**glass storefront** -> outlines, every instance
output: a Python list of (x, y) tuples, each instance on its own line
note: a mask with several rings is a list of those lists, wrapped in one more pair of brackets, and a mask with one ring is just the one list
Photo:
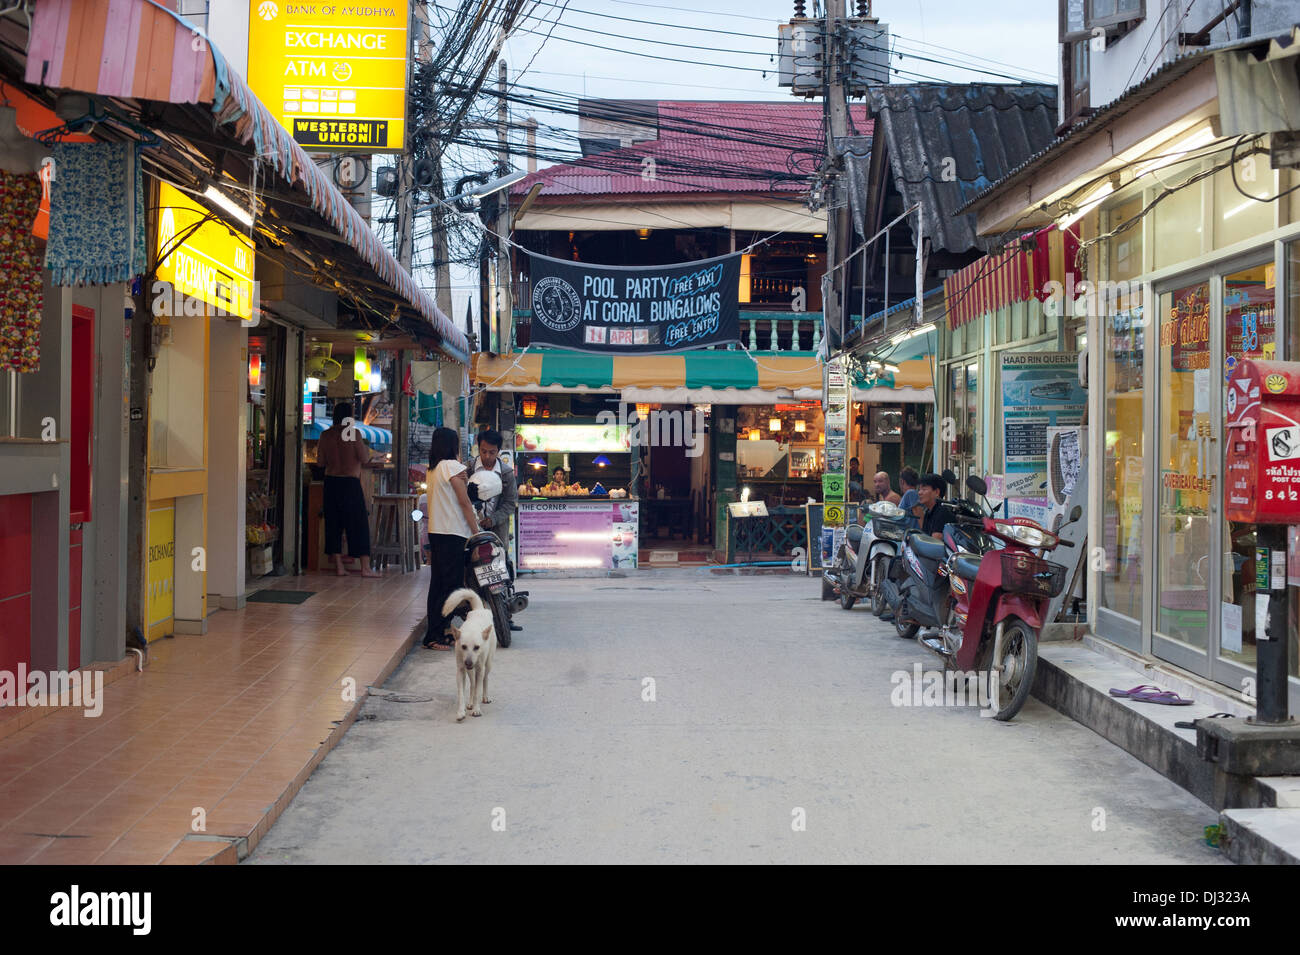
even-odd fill
[(1210, 416), (1211, 359), (1210, 340), (1210, 283), (1200, 282), (1160, 295), (1157, 423), (1159, 464), (1157, 495), (1156, 632), (1204, 653), (1208, 646), (1210, 547), (1210, 494), (1217, 489), (1217, 462), (1211, 460), (1212, 430)]
[[(1273, 262), (1225, 275), (1222, 296), (1225, 343), (1225, 375), (1221, 385), (1226, 401), (1227, 377), (1238, 362), (1246, 358), (1272, 360), (1278, 357)], [(1223, 522), (1224, 552), (1222, 566), (1223, 626), (1220, 635), (1220, 656), (1254, 668), (1256, 658), (1255, 603), (1255, 554), (1257, 525), (1231, 522), (1224, 517)]]
[(1103, 518), (1102, 531), (1106, 562), (1099, 576), (1099, 605), (1133, 620), (1140, 620), (1142, 607), (1143, 553), (1143, 486), (1147, 445), (1143, 419), (1144, 407), (1144, 365), (1146, 345), (1146, 322), (1140, 290), (1119, 297), (1105, 317), (1106, 322), (1103, 364), (1104, 410)]

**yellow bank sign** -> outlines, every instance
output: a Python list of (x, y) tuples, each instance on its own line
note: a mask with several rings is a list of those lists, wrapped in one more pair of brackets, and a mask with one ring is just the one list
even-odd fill
[(336, 150), (365, 153), (402, 151), (404, 147), (409, 40), (408, 34), (409, 0), (370, 0), (366, 2), (291, 3), (280, 0), (250, 0), (248, 85), (299, 143), (309, 151)]
[(238, 227), (213, 219), (193, 228), (209, 211), (184, 193), (166, 183), (160, 183), (157, 244), (155, 252), (159, 257), (154, 294), (155, 315), (203, 315), (250, 320), (255, 303), (254, 266), (254, 247), (250, 239), (238, 231)]

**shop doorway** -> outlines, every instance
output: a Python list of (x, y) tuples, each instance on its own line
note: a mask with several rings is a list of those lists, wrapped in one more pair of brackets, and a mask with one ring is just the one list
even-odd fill
[(1255, 673), (1255, 526), (1229, 522), (1224, 515), (1222, 479), (1226, 444), (1223, 431), (1228, 376), (1241, 360), (1278, 358), (1277, 292), (1271, 256), (1258, 256), (1209, 273), (1187, 277), (1157, 288), (1159, 335), (1156, 406), (1157, 462), (1154, 598), (1152, 654), (1236, 690)]

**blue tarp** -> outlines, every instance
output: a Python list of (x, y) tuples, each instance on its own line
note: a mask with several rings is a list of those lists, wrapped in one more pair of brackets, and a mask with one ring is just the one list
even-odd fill
[[(355, 427), (358, 435), (372, 448), (391, 447), (392, 441), (391, 431), (357, 423)], [(307, 427), (305, 436), (307, 440), (317, 440), (324, 431), (334, 424), (330, 418), (318, 417)]]

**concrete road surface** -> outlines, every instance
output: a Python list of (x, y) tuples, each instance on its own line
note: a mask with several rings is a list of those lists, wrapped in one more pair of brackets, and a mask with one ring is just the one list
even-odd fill
[(723, 576), (704, 570), (640, 570), (626, 577), (527, 581), (533, 599), (511, 649), (498, 650), (485, 716), (455, 723), (454, 656), (416, 647), (364, 712), (251, 856), (252, 863), (1049, 863), (1215, 863), (1223, 858), (1202, 842), (1202, 828), (1218, 820), (1212, 809), (1097, 735), (1032, 699), (1011, 724), (981, 718), (975, 708), (898, 706), (897, 680), (938, 662), (859, 607), (850, 612), (820, 600), (817, 580), (792, 576)]

